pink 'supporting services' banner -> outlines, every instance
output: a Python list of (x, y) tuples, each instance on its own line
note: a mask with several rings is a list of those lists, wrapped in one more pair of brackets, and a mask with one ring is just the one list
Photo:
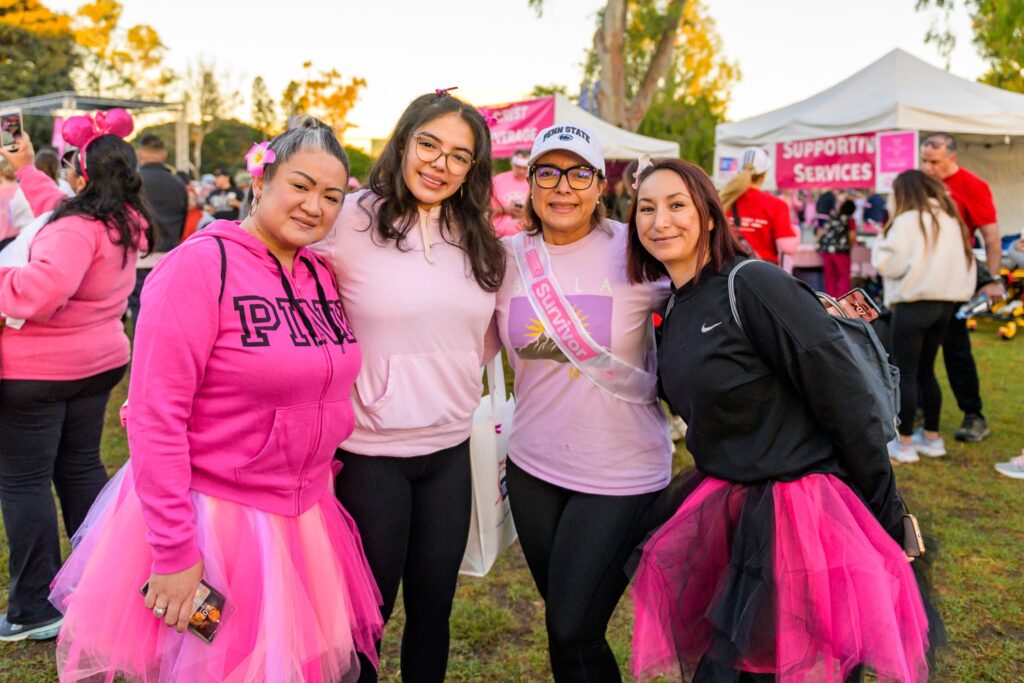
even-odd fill
[(480, 111), (485, 115), (493, 116), (495, 120), (490, 127), (492, 143), (492, 155), (497, 158), (511, 157), (517, 149), (524, 148), (529, 149), (538, 133), (543, 129), (553, 124), (555, 117), (555, 97), (545, 97), (532, 100), (522, 101), (496, 107), (481, 107)]
[(875, 132), (867, 133), (776, 143), (776, 184), (781, 189), (807, 189), (875, 187)]

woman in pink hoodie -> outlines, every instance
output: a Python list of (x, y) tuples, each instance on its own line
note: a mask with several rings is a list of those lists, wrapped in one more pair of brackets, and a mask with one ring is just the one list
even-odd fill
[(32, 143), (23, 135), (16, 152), (2, 152), (15, 169), (20, 186), (36, 215), (53, 210), (48, 220), (31, 242), (27, 264), (0, 268), (0, 310), (6, 322), (0, 330), (0, 497), (10, 553), (11, 578), (7, 613), (0, 622), (0, 641), (53, 638), (61, 626), (61, 614), (48, 602), (49, 586), (61, 564), (57, 516), (50, 485), (56, 489), (68, 534), (74, 534), (108, 479), (99, 454), (105, 409), (112, 389), (123, 378), (129, 359), (129, 343), (121, 321), (134, 280), (136, 255), (148, 245), (154, 224), (143, 201), (133, 148), (115, 135), (101, 135), (87, 142), (87, 170), (81, 167), (81, 154), (74, 159), (88, 179), (78, 196), (68, 199), (54, 181), (34, 167)]
[[(219, 220), (168, 254), (147, 279), (136, 333), (127, 422), (131, 458), (99, 498), (75, 543), (75, 550), (54, 583), (51, 599), (66, 615), (57, 653), (62, 681), (120, 676), (147, 681), (352, 681), (359, 676), (358, 651), (376, 665), (374, 645), (382, 630), (378, 596), (354, 523), (334, 497), (332, 463), (335, 446), (351, 432), (353, 421), (349, 393), (362, 356), (341, 306), (331, 271), (305, 246), (323, 237), (341, 209), (348, 172), (347, 157), (329, 128), (312, 119), (247, 155), (255, 177), (251, 212), (242, 222)], [(196, 610), (201, 582), (224, 595), (225, 602)], [(210, 644), (189, 628), (214, 638)]]
[[(334, 263), (344, 306), (364, 344), (364, 367), (355, 381), (355, 429), (338, 453), (344, 469), (336, 484), (338, 497), (355, 519), (364, 538), (367, 557), (384, 598), (384, 619), (390, 617), (401, 581), (406, 616), (401, 661), (403, 681), (442, 683), (445, 676), (449, 645), (449, 617), (469, 528), (471, 504), (469, 438), (473, 413), (480, 400), (485, 339), (504, 271), (504, 253), (486, 217), (491, 198), (490, 137), (486, 122), (476, 109), (442, 91), (417, 97), (406, 109), (371, 172), (367, 191), (351, 194), (333, 230), (316, 249)], [(362, 681), (377, 680), (372, 670), (366, 668)]]

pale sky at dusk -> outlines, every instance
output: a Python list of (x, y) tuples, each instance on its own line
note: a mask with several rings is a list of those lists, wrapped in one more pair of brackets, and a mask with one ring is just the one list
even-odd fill
[[(145, 22), (155, 27), (168, 47), (167, 64), (183, 73), (187, 62), (202, 53), (213, 58), (247, 100), (254, 76), (262, 75), (276, 99), (290, 79), (302, 76), (302, 62), (312, 60), (316, 68), (336, 68), (346, 76), (360, 76), (369, 81), (349, 119), (356, 126), (347, 133), (351, 143), (386, 136), (407, 102), (417, 95), (438, 88), (460, 86), (457, 94), (479, 106), (517, 99), (528, 93), (535, 84), (564, 84), (577, 91), (583, 56), (592, 39), (595, 13), (604, 0), (546, 0), (544, 15), (538, 19), (525, 0), (413, 0), (252, 2), (180, 0), (173, 2), (124, 0), (123, 26)], [(705, 0), (724, 40), (725, 54), (738, 61), (744, 77), (733, 91), (728, 118), (737, 120), (795, 102), (828, 87), (898, 47), (941, 67), (942, 61), (934, 47), (923, 44), (929, 17), (914, 11), (914, 0), (776, 0), (770, 3), (747, 0)], [(962, 13), (954, 21), (961, 42), (952, 59), (952, 73), (974, 79), (986, 70), (970, 41), (970, 25)], [(83, 0), (42, 0), (52, 9), (72, 12)], [(239, 114), (248, 119), (248, 104)]]

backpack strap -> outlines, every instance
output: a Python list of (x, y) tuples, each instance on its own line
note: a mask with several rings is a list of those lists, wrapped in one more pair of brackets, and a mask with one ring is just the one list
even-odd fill
[(220, 289), (218, 297), (218, 303), (221, 303), (223, 298), (226, 280), (226, 272), (227, 266), (226, 251), (221, 237), (215, 235), (215, 239), (218, 245), (221, 257), (220, 280)]
[(739, 316), (738, 311), (735, 290), (735, 278), (738, 271), (743, 267), (751, 263), (756, 262), (756, 259), (749, 259), (739, 262), (730, 272), (728, 278), (728, 294), (730, 307), (733, 319), (742, 331), (743, 326)]

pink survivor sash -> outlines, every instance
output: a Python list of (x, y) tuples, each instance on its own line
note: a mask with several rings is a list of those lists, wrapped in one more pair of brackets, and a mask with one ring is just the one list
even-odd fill
[(533, 236), (521, 232), (512, 239), (516, 262), (529, 302), (548, 336), (580, 372), (598, 387), (615, 397), (631, 403), (645, 404), (657, 401), (657, 376), (620, 360), (593, 339), (586, 330), (564, 295), (551, 267), (549, 256), (541, 236)]

